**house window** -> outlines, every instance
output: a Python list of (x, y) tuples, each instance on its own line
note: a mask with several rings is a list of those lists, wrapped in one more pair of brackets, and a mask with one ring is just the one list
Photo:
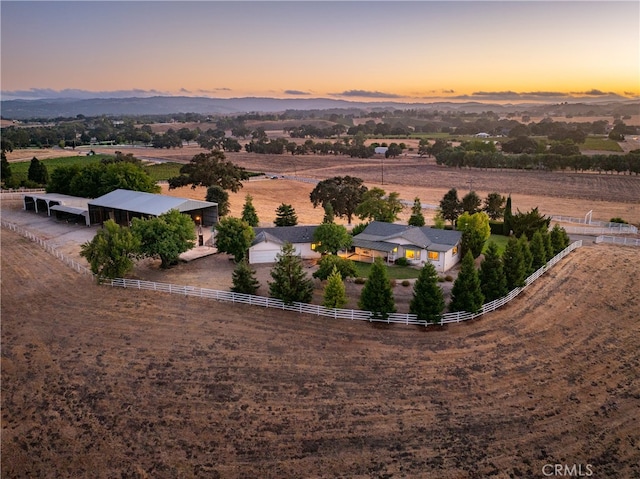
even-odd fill
[(312, 251), (316, 251), (318, 246), (321, 244), (319, 243), (311, 243), (311, 249)]
[(453, 256), (457, 255), (458, 251), (458, 247), (456, 246), (455, 245), (452, 249), (452, 254)]
[(438, 252), (430, 251), (429, 250), (428, 255), (429, 260), (436, 261), (440, 260), (439, 259), (439, 254)]
[(420, 258), (420, 251), (418, 250), (414, 250), (408, 249), (406, 250), (405, 251), (405, 257), (409, 260), (419, 260)]

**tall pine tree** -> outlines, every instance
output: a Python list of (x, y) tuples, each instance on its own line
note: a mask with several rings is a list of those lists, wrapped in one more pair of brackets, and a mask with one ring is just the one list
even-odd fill
[(533, 271), (536, 271), (544, 266), (548, 262), (547, 253), (542, 232), (538, 229), (533, 235), (529, 245), (532, 256), (532, 267)]
[(259, 281), (255, 278), (255, 270), (252, 270), (246, 258), (237, 264), (232, 274), (232, 280), (233, 284), (231, 291), (238, 293), (248, 294), (252, 295), (256, 293), (260, 285)]
[(507, 282), (507, 288), (510, 291), (518, 287), (523, 287), (527, 276), (524, 257), (519, 241), (514, 237), (510, 237), (508, 241), (502, 257), (504, 270)]
[(291, 243), (287, 242), (282, 247), (280, 252), (277, 256), (277, 261), (270, 273), (274, 281), (269, 283), (269, 292), (271, 297), (277, 298), (288, 304), (295, 302), (307, 303), (311, 301), (313, 294), (313, 281), (305, 275), (301, 258), (295, 254), (295, 248)]
[(247, 194), (245, 198), (245, 202), (243, 206), (241, 218), (243, 220), (250, 226), (255, 227), (259, 227), (259, 219), (255, 208), (252, 202), (253, 198), (252, 196)]
[(522, 234), (518, 240), (520, 244), (524, 260), (525, 270), (525, 279), (534, 272), (533, 265), (533, 255), (530, 248), (528, 239), (525, 234)]
[(553, 249), (554, 256), (556, 255), (566, 248), (570, 243), (570, 239), (565, 229), (556, 224), (552, 229), (550, 234), (551, 242)]
[(498, 245), (493, 241), (489, 243), (479, 270), (479, 275), (482, 292), (485, 298), (485, 302), (489, 302), (508, 295), (507, 282), (503, 266), (502, 260), (498, 252)]
[(469, 251), (463, 258), (460, 271), (454, 283), (452, 290), (452, 299), (450, 305), (450, 310), (454, 312), (459, 311), (466, 311), (472, 313), (476, 313), (481, 310), (484, 301), (484, 297), (482, 293), (480, 280), (474, 262), (473, 254)]
[(504, 211), (503, 218), (504, 224), (503, 222), (504, 233), (502, 233), (506, 236), (510, 236), (513, 227), (513, 223), (512, 202), (510, 194), (506, 201), (506, 205)]
[(422, 208), (420, 200), (417, 196), (414, 199), (414, 203), (411, 210), (411, 215), (408, 221), (409, 226), (414, 226), (421, 227), (425, 225), (425, 220), (424, 216), (422, 212)]
[(396, 311), (392, 288), (388, 277), (386, 268), (381, 258), (377, 257), (373, 264), (368, 278), (362, 290), (359, 302), (359, 307), (364, 310), (372, 312), (373, 319), (387, 319), (390, 314)]
[(324, 296), (323, 305), (328, 308), (343, 308), (347, 303), (347, 299), (345, 286), (340, 273), (335, 265), (334, 266), (332, 272), (329, 276), (324, 291)]
[(410, 313), (417, 315), (417, 319), (426, 321), (428, 323), (434, 323), (438, 322), (445, 307), (445, 303), (442, 291), (438, 283), (438, 275), (432, 263), (427, 262), (420, 272), (419, 276), (414, 285), (413, 292), (413, 296), (410, 302)]
[(289, 204), (282, 203), (276, 210), (275, 226), (279, 227), (290, 226), (294, 226), (298, 224), (298, 219), (294, 208)]

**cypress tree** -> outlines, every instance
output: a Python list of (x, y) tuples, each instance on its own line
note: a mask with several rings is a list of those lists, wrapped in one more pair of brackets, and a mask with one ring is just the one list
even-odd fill
[(363, 288), (359, 302), (359, 307), (364, 310), (371, 311), (374, 319), (387, 319), (390, 313), (396, 312), (394, 297), (385, 266), (382, 261), (378, 256), (373, 264), (368, 278)]
[(530, 248), (528, 240), (525, 234), (522, 234), (518, 240), (522, 251), (524, 261), (525, 271), (525, 279), (534, 272), (533, 265), (533, 255)]
[(510, 291), (517, 287), (521, 287), (525, 285), (526, 273), (524, 258), (521, 246), (519, 242), (515, 237), (511, 237), (508, 241), (502, 257), (504, 271), (507, 282), (507, 289)]
[(313, 285), (312, 280), (307, 277), (304, 271), (301, 258), (295, 254), (295, 250), (292, 244), (287, 242), (282, 247), (280, 252), (277, 256), (277, 261), (270, 273), (274, 281), (269, 283), (269, 292), (271, 297), (277, 298), (288, 304), (295, 302), (307, 303), (311, 301), (313, 294)]
[(343, 308), (347, 303), (347, 299), (345, 286), (340, 273), (335, 265), (334, 266), (332, 272), (329, 276), (324, 291), (324, 296), (323, 305), (328, 308)]
[(259, 223), (259, 219), (255, 208), (252, 202), (253, 199), (252, 196), (247, 194), (245, 198), (245, 204), (244, 202), (241, 218), (243, 220), (250, 226), (254, 227), (258, 227)]
[(513, 226), (512, 223), (513, 216), (512, 211), (512, 205), (511, 196), (509, 195), (507, 199), (503, 217), (504, 223), (504, 236), (510, 236), (511, 231)]
[(547, 251), (544, 242), (543, 236), (540, 230), (537, 230), (533, 235), (531, 241), (529, 245), (532, 256), (532, 267), (533, 271), (536, 271), (544, 266), (548, 260), (547, 255)]
[(445, 307), (445, 303), (442, 291), (438, 283), (438, 278), (436, 270), (432, 263), (427, 262), (420, 272), (419, 276), (414, 285), (413, 292), (413, 297), (410, 303), (410, 312), (417, 315), (417, 319), (434, 323), (438, 322)]
[(286, 204), (282, 203), (276, 210), (275, 226), (279, 227), (290, 226), (294, 226), (298, 224), (298, 219), (294, 208), (290, 204)]
[(255, 294), (260, 286), (259, 282), (255, 277), (255, 270), (252, 270), (245, 258), (237, 264), (232, 274), (232, 280), (233, 284), (231, 291), (238, 293), (249, 294)]
[(46, 166), (35, 157), (33, 157), (30, 163), (28, 171), (28, 180), (29, 180), (42, 185), (47, 183), (49, 179), (48, 171)]
[(467, 252), (462, 261), (461, 269), (454, 283), (452, 290), (452, 299), (450, 305), (450, 311), (466, 311), (471, 313), (475, 313), (481, 310), (484, 301), (484, 297), (482, 293), (480, 280), (474, 263), (474, 259), (471, 251)]
[(570, 244), (570, 239), (565, 229), (556, 224), (551, 231), (550, 235), (551, 239), (551, 243), (553, 248), (554, 256), (558, 254)]
[(489, 243), (479, 270), (479, 275), (481, 287), (486, 303), (508, 295), (507, 283), (502, 260), (498, 252), (498, 245), (493, 241)]
[(545, 247), (545, 248), (547, 255), (547, 261), (551, 259), (555, 256), (551, 239), (551, 235), (548, 229), (546, 230), (541, 230)]
[(413, 206), (412, 207), (412, 213), (407, 223), (411, 226), (416, 226), (421, 227), (425, 225), (425, 220), (424, 216), (422, 212), (422, 208), (420, 200), (418, 197), (415, 197)]

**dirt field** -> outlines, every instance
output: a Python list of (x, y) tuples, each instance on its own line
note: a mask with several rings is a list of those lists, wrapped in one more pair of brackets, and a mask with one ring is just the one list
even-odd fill
[(576, 251), (509, 306), (478, 321), (427, 332), (411, 327), (376, 328), (366, 323), (330, 320), (189, 298), (97, 286), (19, 236), (2, 229), (2, 477), (293, 478), (332, 477), (407, 477), (474, 478), (541, 477), (544, 464), (590, 465), (597, 478), (640, 478), (640, 360), (638, 352), (640, 304), (639, 249), (598, 245)]

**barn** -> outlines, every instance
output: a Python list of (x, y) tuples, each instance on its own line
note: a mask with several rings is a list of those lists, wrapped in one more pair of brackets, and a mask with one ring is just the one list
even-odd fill
[(155, 217), (175, 209), (190, 216), (196, 224), (204, 226), (212, 226), (218, 222), (218, 207), (217, 203), (182, 198), (136, 191), (118, 189), (88, 202), (88, 215), (91, 224), (100, 224), (110, 219), (121, 225), (129, 225), (133, 218), (144, 218)]
[(45, 213), (49, 216), (54, 216), (59, 220), (76, 223), (83, 223), (89, 226), (90, 224), (88, 213), (88, 199), (84, 198), (55, 193), (31, 193), (23, 195), (23, 202), (24, 210), (39, 213)]

